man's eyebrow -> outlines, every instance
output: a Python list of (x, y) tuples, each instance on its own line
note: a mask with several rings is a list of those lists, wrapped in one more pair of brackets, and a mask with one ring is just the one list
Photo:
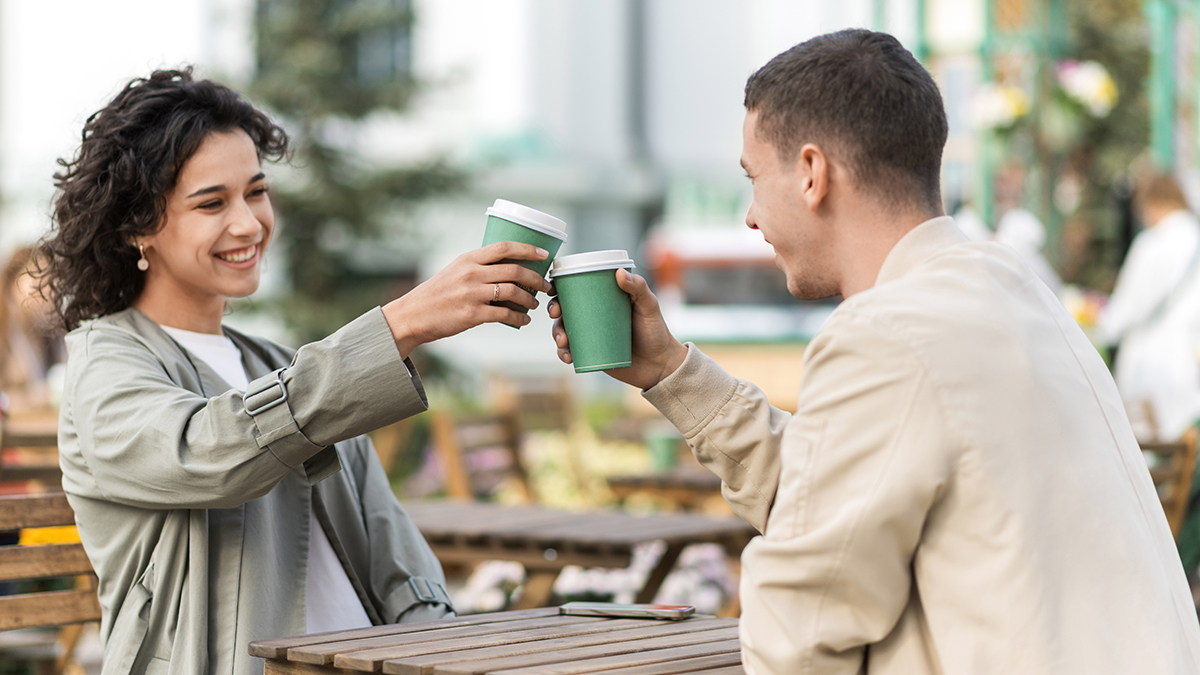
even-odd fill
[[(226, 185), (221, 184), (203, 188), (187, 196), (188, 199), (198, 196), (223, 191), (227, 189)], [(248, 183), (252, 184), (265, 179), (265, 172), (260, 172), (252, 177)]]

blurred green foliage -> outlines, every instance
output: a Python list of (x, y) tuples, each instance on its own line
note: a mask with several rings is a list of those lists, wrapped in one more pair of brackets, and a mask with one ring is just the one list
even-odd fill
[(1119, 97), (1111, 113), (1103, 118), (1085, 117), (1079, 141), (1068, 157), (1065, 170), (1077, 172), (1083, 185), (1079, 206), (1073, 213), (1064, 214), (1064, 256), (1061, 269), (1066, 280), (1107, 292), (1111, 290), (1123, 251), (1120, 227), (1123, 216), (1121, 198), (1128, 189), (1128, 175), (1135, 162), (1146, 153), (1149, 141), (1149, 111), (1146, 93), (1146, 84), (1149, 72), (1149, 37), (1140, 0), (1069, 0), (1067, 14), (1071, 35), (1070, 58), (1098, 61), (1106, 68), (1117, 85)]
[(402, 279), (406, 263), (411, 277), (415, 256), (389, 269), (364, 271), (355, 254), (389, 237), (402, 236), (405, 207), (425, 198), (457, 188), (464, 182), (464, 174), (437, 158), (416, 165), (380, 166), (364, 161), (352, 149), (345, 132), (373, 113), (405, 111), (422, 87), (410, 72), (412, 11), (408, 0), (258, 0), (256, 17), (258, 70), (249, 88), (254, 97), (274, 110), (292, 136), (293, 162), (303, 177), (297, 184), (275, 188), (272, 198), (282, 223), (278, 235), (286, 256), (291, 289), (283, 307), (284, 319), (302, 342), (322, 338), (363, 312), (406, 291), (416, 279)]

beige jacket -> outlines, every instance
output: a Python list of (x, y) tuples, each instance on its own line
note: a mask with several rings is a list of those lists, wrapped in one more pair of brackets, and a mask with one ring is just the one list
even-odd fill
[(763, 534), (743, 552), (741, 635), (744, 661), (750, 673), (1053, 674), (1200, 673), (1200, 627), (1160, 504), (1106, 366), (1064, 309), (1010, 248), (991, 243), (968, 243), (947, 217), (914, 228), (889, 253), (874, 287), (843, 302), (808, 348), (796, 415), (772, 408), (754, 385), (728, 375), (692, 346), (682, 368), (644, 395), (683, 431), (699, 460), (723, 478), (726, 500)]

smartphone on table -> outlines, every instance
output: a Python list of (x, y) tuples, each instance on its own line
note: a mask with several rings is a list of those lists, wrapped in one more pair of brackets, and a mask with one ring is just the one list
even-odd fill
[(643, 618), (673, 620), (679, 620), (687, 618), (693, 615), (695, 611), (694, 606), (688, 605), (606, 603), (599, 602), (569, 602), (558, 607), (560, 615), (592, 616), (630, 618)]

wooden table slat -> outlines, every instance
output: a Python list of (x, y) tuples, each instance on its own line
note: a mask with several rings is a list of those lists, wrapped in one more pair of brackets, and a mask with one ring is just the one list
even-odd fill
[(641, 649), (630, 653), (610, 655), (591, 659), (575, 660), (504, 670), (487, 670), (488, 675), (576, 675), (639, 665), (672, 661), (684, 658), (722, 653), (740, 652), (740, 644), (737, 638), (736, 629), (732, 629), (732, 636), (725, 639), (680, 645), (672, 648), (650, 649)]
[(361, 671), (354, 671), (339, 669), (328, 666), (322, 666), (311, 664), (290, 662), (269, 659), (265, 662), (264, 675), (361, 675)]
[[(556, 667), (568, 668), (563, 673), (576, 672), (569, 670), (571, 664), (587, 662), (600, 658), (612, 658), (616, 655), (621, 655), (653, 652), (668, 652), (675, 648), (692, 647), (697, 645), (714, 644), (732, 638), (736, 640), (737, 627), (726, 627), (716, 629), (619, 643), (542, 653), (527, 654), (437, 666), (434, 670), (435, 675), (479, 675), (503, 671), (546, 668), (548, 673), (555, 672)], [(718, 652), (703, 652), (686, 656), (704, 655)], [(637, 663), (655, 662), (651, 660)]]
[(682, 673), (694, 674), (716, 668), (722, 669), (731, 667), (735, 667), (740, 670), (742, 666), (740, 651), (735, 651), (697, 657), (679, 659), (668, 661), (629, 667), (613, 671), (613, 675), (676, 675)]
[[(568, 637), (546, 639), (518, 644), (476, 648), (449, 653), (432, 654), (389, 660), (383, 664), (383, 672), (392, 675), (432, 675), (436, 666), (448, 664), (515, 656), (532, 653), (556, 651), (616, 643), (647, 638), (693, 632), (697, 631), (696, 618), (685, 622), (656, 622), (647, 626), (645, 621), (639, 621), (640, 627), (600, 634), (587, 634)], [(737, 619), (707, 619), (713, 629), (737, 625)]]
[[(744, 675), (745, 671), (743, 666), (740, 664), (716, 668), (702, 670), (692, 671), (692, 675)], [(625, 671), (618, 671), (619, 674)]]
[[(385, 647), (392, 649), (403, 649), (412, 645), (449, 643), (456, 644), (464, 640), (476, 641), (499, 635), (505, 636), (521, 634), (529, 630), (544, 628), (571, 630), (577, 624), (598, 623), (604, 619), (578, 616), (564, 617), (553, 615), (522, 620), (440, 628), (402, 634), (329, 642), (290, 648), (287, 652), (287, 658), (292, 661), (322, 664), (334, 663), (334, 654), (368, 654)], [(357, 667), (361, 666), (338, 664), (343, 667)]]
[(519, 644), (533, 641), (623, 630), (639, 626), (639, 620), (619, 620), (613, 621), (602, 619), (597, 622), (569, 624), (471, 637), (432, 641), (338, 654), (334, 660), (335, 666), (363, 670), (379, 670), (384, 660), (468, 650), (477, 648)]
[(269, 659), (285, 659), (289, 649), (324, 643), (410, 633), (459, 626), (465, 626), (514, 621), (530, 618), (560, 615), (556, 606), (525, 610), (455, 617), (428, 622), (382, 625), (348, 631), (341, 631), (307, 634), (289, 637), (255, 641), (250, 643), (249, 652), (251, 656)]

